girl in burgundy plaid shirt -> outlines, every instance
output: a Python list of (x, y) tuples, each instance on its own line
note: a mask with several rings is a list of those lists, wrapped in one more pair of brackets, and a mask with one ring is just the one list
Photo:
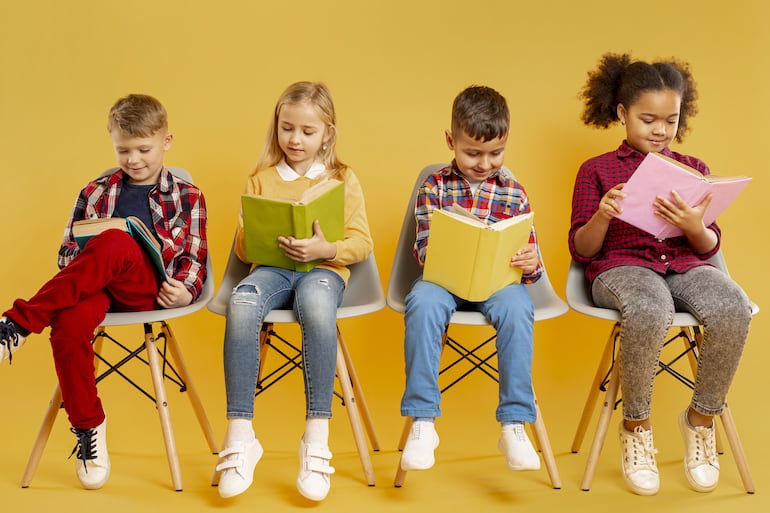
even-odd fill
[(675, 139), (680, 142), (688, 129), (689, 118), (697, 112), (695, 83), (687, 65), (675, 60), (650, 63), (632, 60), (629, 55), (605, 54), (596, 69), (590, 72), (581, 94), (585, 107), (582, 118), (586, 125), (605, 128), (619, 121), (627, 136), (616, 150), (589, 159), (581, 165), (574, 187), (569, 245), (572, 258), (585, 266), (595, 304), (621, 311), (619, 367), (623, 402), (623, 420), (619, 427), (624, 481), (635, 494), (655, 495), (660, 487), (650, 420), (652, 387), (661, 351), (676, 310), (690, 312), (704, 327), (697, 376), (691, 402), (678, 419), (685, 446), (684, 467), (689, 484), (697, 491), (708, 492), (718, 486), (719, 464), (716, 452), (713, 417), (722, 413), (726, 395), (741, 357), (750, 324), (751, 308), (745, 292), (724, 273), (706, 262), (719, 251), (721, 232), (716, 223), (705, 226), (702, 218), (710, 197), (697, 206), (688, 206), (674, 190), (666, 197), (659, 196), (652, 206), (660, 217), (683, 230), (684, 235), (662, 240), (614, 218), (622, 210), (623, 186), (648, 152), (661, 153), (709, 175), (709, 169), (701, 160), (671, 151), (668, 146)]

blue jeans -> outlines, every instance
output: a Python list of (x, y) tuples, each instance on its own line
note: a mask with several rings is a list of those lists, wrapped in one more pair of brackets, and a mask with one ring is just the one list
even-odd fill
[(233, 289), (227, 309), (224, 348), (224, 361), (228, 419), (239, 418), (253, 419), (254, 397), (257, 382), (260, 356), (259, 347), (259, 333), (263, 319), (273, 309), (293, 309), (302, 331), (303, 371), (305, 388), (307, 417), (330, 418), (336, 367), (337, 335), (336, 318), (337, 307), (341, 302), (345, 285), (341, 277), (332, 271), (316, 268), (308, 272), (296, 272), (274, 267), (258, 266)]
[(469, 310), (481, 312), (496, 330), (496, 343), (499, 373), (499, 399), (496, 415), (497, 421), (518, 421), (532, 423), (536, 420), (531, 374), (533, 338), (534, 309), (525, 285), (511, 285), (502, 289), (483, 302), (469, 302), (455, 296), (440, 286), (417, 278), (406, 298), (405, 323), (405, 340), (406, 386), (401, 403), (401, 415), (416, 417), (437, 417), (441, 415), (440, 405), (441, 397), (438, 381), (443, 335), (455, 310)]
[(649, 269), (637, 266), (623, 266), (610, 269), (599, 275), (592, 284), (593, 299), (598, 306), (620, 310), (621, 316), (619, 366), (624, 418), (628, 420), (644, 420), (650, 417), (653, 385), (661, 352), (676, 311), (690, 312), (703, 326), (703, 338), (700, 349), (694, 390), (691, 402), (692, 409), (709, 416), (722, 414), (727, 393), (740, 361), (751, 320), (750, 302), (741, 288), (723, 272), (709, 265), (703, 265), (681, 274), (671, 273), (662, 276)]

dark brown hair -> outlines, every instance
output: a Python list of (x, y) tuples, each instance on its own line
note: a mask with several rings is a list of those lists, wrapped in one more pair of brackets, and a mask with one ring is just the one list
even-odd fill
[(508, 134), (510, 114), (505, 98), (492, 88), (481, 86), (470, 86), (457, 95), (453, 103), (452, 114), (452, 132), (456, 137), (460, 130), (475, 140), (483, 142), (504, 137)]
[(696, 86), (687, 64), (673, 59), (649, 63), (644, 61), (634, 61), (629, 54), (621, 54), (607, 53), (602, 56), (596, 69), (588, 72), (588, 78), (578, 97), (585, 102), (582, 121), (587, 125), (605, 129), (618, 120), (617, 107), (620, 103), (627, 108), (634, 104), (641, 94), (650, 91), (674, 90), (681, 96), (678, 130), (675, 139), (680, 142), (689, 130), (688, 119), (697, 113), (697, 95)]

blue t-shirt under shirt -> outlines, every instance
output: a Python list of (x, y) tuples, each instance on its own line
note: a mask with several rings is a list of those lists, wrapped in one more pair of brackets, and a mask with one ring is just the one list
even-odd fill
[(157, 184), (140, 185), (132, 184), (124, 180), (121, 189), (113, 216), (125, 218), (130, 216), (134, 216), (140, 219), (151, 231), (153, 235), (157, 236), (152, 218), (152, 214), (150, 209), (148, 196), (150, 192)]

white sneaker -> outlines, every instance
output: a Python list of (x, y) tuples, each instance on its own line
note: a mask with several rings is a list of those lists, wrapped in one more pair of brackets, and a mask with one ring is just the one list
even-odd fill
[(685, 443), (685, 449), (684, 468), (687, 479), (692, 488), (699, 492), (709, 492), (714, 490), (718, 484), (720, 468), (717, 455), (714, 427), (690, 426), (687, 417), (687, 409), (679, 417), (679, 427)]
[(12, 354), (16, 352), (23, 344), (26, 337), (21, 335), (19, 332), (19, 327), (12, 321), (5, 317), (0, 317), (0, 364), (7, 359), (12, 359)]
[(522, 423), (504, 425), (498, 444), (498, 448), (505, 456), (508, 467), (513, 470), (538, 470), (540, 467), (540, 458), (528, 438)]
[(655, 458), (657, 452), (653, 444), (652, 430), (644, 430), (641, 426), (637, 426), (633, 431), (627, 431), (622, 420), (619, 429), (619, 436), (621, 447), (621, 462), (623, 478), (633, 493), (641, 495), (653, 495), (658, 492), (660, 483)]
[(111, 467), (106, 445), (106, 418), (101, 424), (94, 428), (84, 430), (71, 428), (72, 432), (76, 435), (77, 441), (70, 456), (76, 455), (75, 467), (77, 477), (83, 487), (87, 489), (99, 489), (105, 484), (109, 476)]
[(401, 468), (406, 471), (413, 470), (425, 470), (430, 468), (435, 464), (434, 450), (439, 446), (439, 437), (437, 433), (433, 422), (425, 421), (418, 421), (412, 423), (407, 441), (403, 450), (400, 464)]
[(221, 497), (228, 498), (241, 494), (251, 486), (255, 467), (263, 454), (263, 449), (256, 437), (251, 442), (237, 441), (230, 442), (228, 446), (219, 453), (219, 461), (215, 470), (221, 473), (218, 486), (218, 491)]
[(321, 501), (326, 497), (330, 489), (330, 475), (334, 473), (335, 469), (328, 464), (332, 456), (327, 446), (318, 444), (306, 444), (304, 437), (300, 440), (299, 453), (299, 458), (300, 468), (297, 480), (297, 488), (301, 495), (308, 499), (315, 501)]

